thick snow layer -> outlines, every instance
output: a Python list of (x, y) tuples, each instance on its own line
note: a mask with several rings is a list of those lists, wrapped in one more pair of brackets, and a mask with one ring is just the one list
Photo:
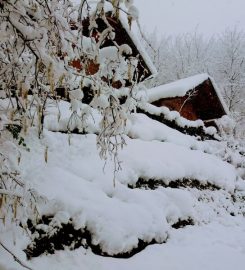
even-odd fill
[[(194, 200), (187, 192), (180, 190), (166, 190), (162, 189), (154, 191), (131, 190), (117, 181), (115, 190), (112, 183), (113, 176), (112, 171), (113, 165), (110, 161), (103, 172), (104, 162), (99, 159), (96, 147), (96, 137), (92, 135), (83, 136), (73, 135), (69, 147), (67, 135), (47, 132), (42, 142), (32, 138), (26, 142), (32, 149), (30, 153), (22, 153), (21, 168), (24, 178), (51, 202), (48, 207), (41, 210), (43, 214), (50, 214), (61, 211), (67, 212), (69, 216), (73, 218), (76, 228), (86, 228), (93, 233), (93, 243), (101, 246), (103, 251), (112, 254), (128, 251), (137, 246), (139, 239), (149, 242), (154, 239), (159, 242), (165, 240), (171, 224), (175, 223), (180, 218), (194, 217), (193, 210)], [(138, 165), (138, 170), (133, 164), (119, 175), (121, 179), (129, 183), (131, 182), (132, 170), (140, 176), (142, 171), (145, 164)], [(140, 157), (131, 152), (136, 150), (130, 146), (121, 157), (124, 165), (124, 158), (134, 160)], [(47, 145), (49, 148), (47, 165), (44, 160), (44, 149)], [(136, 148), (143, 146), (136, 143)]]
[[(150, 118), (143, 114), (132, 114), (127, 121), (126, 133), (130, 138), (139, 139), (147, 141), (157, 140), (163, 142), (168, 142), (194, 150), (198, 150), (218, 156), (220, 158), (227, 160), (236, 167), (241, 167), (243, 163), (241, 154), (233, 153), (227, 149), (226, 153), (223, 151), (227, 148), (226, 143), (210, 142), (200, 142), (194, 137), (186, 135), (173, 129)], [(63, 101), (58, 102), (48, 101), (45, 116), (44, 127), (51, 131), (59, 131), (66, 132), (68, 127), (72, 132), (75, 128), (82, 133), (84, 132), (89, 133), (99, 133), (101, 116), (99, 112), (85, 104), (83, 104), (78, 108), (76, 112), (72, 112), (70, 103)], [(169, 110), (165, 107), (159, 108), (147, 103), (146, 109), (151, 113), (158, 115), (165, 112), (168, 116), (167, 119), (178, 121), (179, 125), (183, 124), (183, 126), (187, 125), (196, 127), (203, 126), (202, 121), (189, 121), (184, 119), (179, 119), (177, 115), (174, 118), (173, 112), (169, 116), (168, 114)], [(9, 105), (9, 101), (5, 99), (1, 101), (0, 107), (3, 109)], [(205, 131), (209, 132), (209, 128), (204, 127)]]
[[(179, 179), (187, 178), (196, 179), (204, 183), (209, 182), (225, 189), (232, 191), (235, 185), (236, 177), (235, 169), (229, 164), (224, 162), (212, 155), (204, 153), (200, 150), (191, 150), (185, 146), (181, 146), (174, 143), (154, 141), (144, 141), (137, 139), (133, 139), (125, 138), (127, 144), (122, 151), (119, 152), (119, 160), (122, 161), (122, 169), (117, 176), (117, 181), (128, 184), (134, 184), (140, 177), (157, 179), (161, 179), (166, 182)], [(104, 162), (99, 159), (98, 152), (96, 148), (96, 135), (90, 135), (81, 136), (77, 135), (72, 135), (70, 147), (68, 141), (68, 136), (65, 134), (47, 132), (43, 144), (49, 147), (49, 155), (51, 159), (46, 166), (44, 161), (44, 169), (50, 167), (59, 167), (59, 163), (62, 163), (62, 168), (73, 171), (74, 170), (79, 177), (94, 182), (111, 183), (112, 178), (112, 173), (111, 169), (113, 164), (108, 159), (108, 164), (104, 173), (102, 169)], [(37, 138), (36, 142), (30, 142), (30, 147), (41, 149), (41, 146)], [(27, 156), (34, 155), (33, 149), (32, 153), (26, 153)], [(70, 156), (72, 161), (67, 160), (66, 156)], [(188, 144), (182, 139), (182, 145)], [(73, 160), (73, 156), (77, 156), (77, 161)], [(44, 159), (42, 155), (35, 158)], [(59, 149), (58, 154), (55, 149)]]
[[(122, 168), (116, 175), (116, 188), (113, 187), (113, 162), (108, 160), (104, 169), (104, 161), (100, 160), (96, 146), (96, 135), (74, 135), (68, 140), (69, 135), (45, 131), (43, 140), (38, 139), (34, 130), (30, 130), (30, 134), (26, 141), (27, 146), (31, 149), (30, 153), (22, 149), (20, 164), (23, 179), (32, 187), (48, 199), (49, 203), (44, 207), (40, 207), (40, 213), (45, 214), (56, 214), (72, 218), (76, 228), (87, 228), (93, 235), (93, 243), (100, 245), (103, 251), (112, 255), (122, 252), (127, 252), (138, 245), (138, 238), (150, 243), (154, 239), (158, 242), (164, 241), (171, 226), (180, 219), (198, 219), (197, 201), (187, 190), (169, 189), (162, 188), (155, 190), (128, 189), (127, 185), (136, 183), (139, 178), (161, 180), (167, 182), (185, 178), (196, 179), (203, 183), (210, 182), (228, 191), (233, 192), (236, 182), (236, 172), (232, 166), (211, 155), (206, 154), (199, 150), (192, 150), (188, 148), (189, 141), (178, 135), (179, 145), (167, 142), (151, 141), (144, 141), (125, 137), (127, 145), (119, 154)], [(48, 150), (46, 163), (44, 158), (46, 148)], [(158, 128), (156, 124), (156, 133), (161, 131)], [(166, 130), (166, 134), (171, 132)]]
[[(114, 165), (109, 158), (104, 169), (104, 162), (99, 158), (95, 135), (72, 135), (69, 141), (68, 135), (45, 130), (43, 139), (38, 140), (35, 128), (31, 130), (25, 142), (32, 151), (21, 150), (21, 158), (19, 167), (26, 182), (41, 194), (47, 198), (47, 204), (38, 206), (40, 214), (54, 214), (57, 220), (65, 222), (71, 217), (76, 229), (86, 227), (92, 234), (93, 244), (99, 244), (104, 251), (112, 255), (121, 252), (126, 252), (137, 246), (139, 238), (149, 243), (153, 239), (160, 243), (168, 237), (168, 244), (151, 246), (127, 261), (94, 256), (90, 251), (82, 248), (72, 251), (57, 251), (55, 255), (45, 255), (26, 263), (25, 255), (22, 251), (28, 243), (28, 238), (16, 230), (11, 234), (11, 228), (1, 236), (1, 240), (9, 247), (28, 265), (37, 270), (46, 268), (68, 270), (89, 269), (148, 269), (152, 267), (160, 270), (163, 266), (175, 269), (182, 269), (183, 265), (189, 269), (196, 269), (198, 264), (200, 270), (213, 270), (212, 265), (221, 266), (224, 270), (234, 262), (237, 270), (243, 269), (242, 265), (245, 245), (240, 236), (244, 231), (244, 222), (237, 215), (244, 211), (244, 206), (235, 206), (231, 198), (236, 182), (236, 173), (232, 165), (222, 161), (216, 157), (199, 150), (193, 150), (189, 148), (201, 149), (205, 144), (198, 142), (192, 137), (184, 135), (140, 114), (133, 114), (130, 119), (129, 130), (130, 137), (142, 139), (132, 139), (125, 137), (127, 145), (119, 154), (122, 170), (116, 174), (116, 188), (113, 187), (113, 171)], [(203, 183), (210, 182), (223, 189), (215, 191), (205, 191), (182, 189), (159, 188), (155, 190), (129, 189), (126, 184), (134, 184), (139, 177), (157, 179), (165, 182), (185, 178), (196, 179)], [(186, 219), (190, 217), (198, 224), (211, 223), (210, 225), (196, 226), (177, 231), (170, 226), (180, 219)], [(0, 251), (0, 266), (5, 270), (20, 269), (2, 248)], [(228, 213), (234, 213), (237, 217), (232, 219)], [(47, 164), (44, 157), (48, 146)], [(224, 260), (221, 255), (232, 254)], [(212, 263), (207, 259), (210, 255), (213, 259)], [(17, 244), (13, 247), (12, 238)], [(216, 256), (212, 255), (217, 248)], [(143, 262), (148, 258), (147, 263)]]
[(191, 127), (197, 127), (204, 126), (204, 124), (202, 120), (200, 120), (192, 121), (180, 116), (180, 114), (176, 111), (171, 111), (166, 107), (165, 106), (159, 107), (153, 105), (149, 103), (145, 103), (141, 108), (145, 111), (150, 113), (151, 114), (161, 116), (159, 115), (163, 114), (167, 120), (172, 121), (177, 121), (177, 125), (178, 124), (182, 127), (186, 126)]
[[(192, 270), (215, 270), (219, 269), (226, 270), (243, 270), (245, 263), (245, 241), (243, 236), (245, 233), (245, 225), (244, 220), (236, 219), (235, 220), (222, 222), (213, 222), (209, 224), (200, 226), (191, 226), (178, 230), (172, 230), (169, 234), (169, 239), (167, 243), (163, 245), (156, 245), (150, 246), (140, 253), (129, 259), (121, 259), (107, 258), (94, 255), (91, 251), (82, 248), (72, 251), (58, 251), (53, 255), (47, 255), (36, 258), (27, 264), (36, 270), (50, 269), (55, 270), (78, 270), (82, 269), (91, 270), (116, 270), (147, 270), (151, 269), (158, 270), (166, 269), (181, 270), (185, 269)], [(0, 270), (22, 270), (23, 268), (13, 261), (7, 253), (0, 249), (0, 258), (4, 258), (0, 264)]]
[(165, 107), (166, 106), (158, 107), (153, 105), (149, 103), (146, 103), (138, 106), (144, 111), (157, 116), (163, 115), (165, 119), (171, 121), (175, 121), (177, 125), (184, 128), (185, 127), (193, 127), (195, 128), (202, 127), (206, 134), (212, 135), (216, 135), (217, 137), (217, 132), (216, 128), (212, 127), (205, 127), (203, 121), (199, 119), (194, 121), (190, 120), (187, 119), (181, 116), (179, 112), (175, 111), (170, 111), (169, 108)]
[(167, 84), (163, 85), (147, 90), (148, 97), (148, 101), (151, 103), (160, 99), (164, 98), (177, 97), (181, 97), (185, 96), (188, 91), (193, 89), (202, 83), (209, 78), (209, 74), (199, 74), (194, 76), (183, 79)]
[[(101, 116), (98, 111), (93, 109), (86, 104), (82, 104), (77, 108), (76, 112), (72, 112), (71, 103), (64, 101), (59, 101), (57, 104), (49, 100), (45, 115), (44, 125), (48, 130), (53, 131), (64, 131), (77, 129), (81, 132), (85, 130), (89, 133), (97, 133), (99, 129), (99, 123), (101, 119)], [(58, 103), (58, 108), (57, 106)]]
[[(86, 118), (71, 116), (72, 114), (70, 102), (60, 101), (57, 104), (50, 101), (47, 108), (45, 120), (44, 124), (47, 129), (51, 131), (66, 131), (68, 126), (70, 130), (77, 128), (85, 131), (89, 133), (98, 133), (100, 129), (99, 125), (101, 118), (100, 112), (84, 104), (77, 110), (77, 116), (80, 116), (86, 114)], [(188, 146), (196, 149), (196, 139), (170, 128), (165, 125), (151, 119), (143, 114), (132, 114), (127, 121), (127, 136), (134, 138), (140, 138), (144, 140), (156, 140), (173, 142), (178, 144), (183, 145), (183, 142), (188, 141)], [(145, 109), (149, 112), (156, 115), (164, 114), (169, 121), (175, 120), (179, 126), (183, 127), (187, 126), (192, 127), (198, 127), (202, 126), (209, 135), (211, 128), (206, 128), (201, 120), (191, 121), (184, 118), (171, 112), (168, 108), (163, 107), (159, 108), (150, 104), (146, 104)], [(123, 88), (116, 93), (119, 96), (128, 94), (128, 88)], [(78, 119), (83, 119), (83, 122)], [(144, 127), (148, 126), (148, 128)]]
[[(27, 262), (23, 250), (31, 240), (13, 225), (2, 232), (0, 226), (0, 240), (28, 265), (37, 270), (47, 268), (52, 269), (77, 270), (83, 268), (87, 270), (104, 269), (116, 269), (129, 270), (154, 268), (155, 269), (186, 269), (215, 270), (220, 268), (230, 270), (232, 265), (238, 270), (243, 269), (245, 244), (241, 236), (245, 231), (244, 218), (240, 217), (245, 211), (244, 201), (241, 196), (241, 203), (236, 196), (236, 202), (232, 199), (234, 189), (239, 190), (244, 197), (245, 188), (244, 181), (239, 180), (234, 167), (220, 159), (228, 153), (220, 142), (199, 142), (196, 138), (183, 134), (149, 118), (143, 114), (132, 114), (127, 123), (128, 136), (125, 136), (126, 145), (118, 156), (122, 170), (116, 174), (116, 186), (113, 188), (113, 163), (109, 157), (106, 164), (99, 158), (95, 135), (70, 135), (44, 130), (44, 137), (39, 141), (36, 128), (31, 129), (25, 141), (30, 152), (19, 146), (20, 154), (8, 151), (15, 164), (20, 156), (19, 169), (27, 185), (37, 191), (48, 200), (45, 204), (38, 204), (39, 214), (55, 215), (56, 220), (66, 223), (71, 217), (75, 229), (86, 228), (92, 233), (92, 241), (94, 245), (99, 244), (102, 250), (111, 255), (129, 251), (137, 246), (139, 239), (149, 243), (153, 240), (161, 243), (168, 237), (167, 244), (150, 246), (129, 260), (121, 260), (99, 257), (82, 248), (72, 251), (57, 251), (55, 255), (45, 255)], [(139, 178), (158, 180), (166, 183), (186, 178), (195, 179), (204, 184), (208, 182), (218, 186), (222, 190), (200, 190), (193, 188), (174, 189), (160, 187), (155, 190), (129, 189), (127, 184), (134, 185)], [(66, 130), (70, 115), (69, 103), (61, 101), (59, 105), (60, 113), (50, 102), (46, 112), (45, 127), (53, 131)], [(21, 269), (0, 246), (0, 269), (8, 270)], [(92, 116), (87, 119), (86, 125), (93, 132), (98, 129), (99, 117), (96, 110), (86, 112)], [(180, 219), (194, 219), (195, 226), (177, 231), (171, 227)], [(241, 157), (233, 156), (232, 164), (241, 163)], [(75, 112), (81, 114), (88, 109), (85, 104)], [(83, 128), (80, 124), (74, 123), (74, 127)]]
[(236, 174), (233, 166), (226, 164), (215, 157), (204, 153), (198, 150), (190, 150), (185, 147), (177, 146), (176, 144), (168, 143), (163, 143), (156, 141), (148, 142), (144, 142), (140, 140), (127, 140), (127, 145), (121, 154), (124, 166), (118, 176), (121, 182), (132, 184), (137, 181), (140, 176), (147, 179), (161, 179), (166, 183), (179, 179), (187, 178), (196, 179), (205, 184), (208, 182), (214, 184), (231, 191), (234, 189), (235, 185)]
[(169, 127), (168, 126), (150, 118), (144, 114), (135, 113), (130, 115), (128, 122), (128, 135), (130, 138), (139, 139), (147, 141), (151, 141), (156, 140), (162, 142), (167, 142), (175, 144), (180, 146), (184, 146), (190, 149), (197, 150), (202, 150), (203, 152), (212, 153), (216, 152), (211, 147), (209, 142), (202, 141), (198, 141), (195, 137), (188, 135), (182, 133), (176, 130)]
[(229, 270), (233, 269), (240, 270), (244, 269), (245, 259), (244, 253), (245, 251), (245, 242), (242, 236), (245, 232), (245, 224), (241, 223), (240, 227), (236, 226), (223, 225), (215, 223), (213, 224), (197, 227), (190, 227), (177, 231), (171, 232), (169, 241), (166, 245), (162, 245), (151, 246), (133, 258), (127, 260), (123, 260), (97, 257), (92, 254), (82, 249), (72, 252), (58, 252), (55, 256), (44, 257), (39, 259), (35, 259), (34, 265), (39, 268), (37, 270), (45, 269), (47, 267), (53, 266), (53, 270), (65, 268), (71, 270), (77, 270), (83, 268), (88, 270), (92, 269), (111, 270), (147, 270), (152, 269), (159, 270), (166, 269), (181, 270), (185, 269), (192, 270), (214, 270), (218, 269)]
[(229, 114), (229, 111), (225, 103), (220, 91), (213, 78), (211, 77), (207, 74), (197, 74), (197, 75), (183, 79), (167, 84), (163, 85), (147, 90), (148, 98), (148, 102), (152, 103), (153, 102), (164, 98), (181, 97), (186, 96), (187, 92), (193, 89), (208, 79), (210, 79), (219, 98), (226, 113)]

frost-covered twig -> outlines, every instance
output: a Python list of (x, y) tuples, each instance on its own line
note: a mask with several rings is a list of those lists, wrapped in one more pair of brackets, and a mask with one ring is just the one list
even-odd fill
[(179, 112), (180, 114), (182, 110), (186, 103), (190, 100), (195, 96), (197, 95), (197, 91), (194, 89), (190, 90), (192, 91), (187, 92), (187, 97), (184, 101), (179, 110)]
[(139, 22), (139, 20), (136, 20), (137, 25), (141, 36), (142, 38), (146, 43), (149, 47), (149, 49), (150, 47), (155, 54), (156, 52), (156, 51), (154, 47), (152, 45), (148, 39), (145, 35), (143, 31), (142, 30), (141, 26)]
[(7, 246), (3, 244), (1, 240), (0, 243), (0, 244), (4, 250), (8, 252), (14, 259), (16, 262), (24, 268), (28, 269), (29, 270), (34, 270), (28, 266), (15, 255), (10, 249), (6, 247)]

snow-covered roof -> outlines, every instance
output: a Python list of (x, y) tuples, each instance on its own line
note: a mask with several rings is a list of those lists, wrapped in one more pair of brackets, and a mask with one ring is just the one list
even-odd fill
[(217, 85), (215, 81), (212, 77), (209, 76), (209, 78), (211, 81), (218, 97), (227, 115), (231, 114), (230, 113), (228, 108), (221, 93), (221, 91)]
[[(126, 12), (121, 11), (119, 15), (120, 22), (137, 49), (142, 58), (149, 70), (151, 74), (150, 78), (154, 77), (157, 73), (156, 67), (154, 65), (152, 61), (142, 43), (140, 40), (139, 35), (139, 31), (138, 26), (137, 28), (134, 22), (130, 30), (127, 18), (127, 16), (126, 11), (127, 13), (127, 8), (122, 4), (121, 3), (122, 10), (125, 10)], [(94, 12), (95, 12), (98, 2), (99, 1), (92, 0), (88, 0), (87, 2), (90, 8), (89, 10), (90, 16)], [(107, 12), (111, 12), (113, 11), (113, 7), (111, 3), (109, 1), (105, 1), (104, 6), (104, 10), (107, 14)], [(81, 4), (81, 0), (72, 0), (75, 6)], [(86, 11), (84, 15), (83, 13), (84, 18), (87, 16)]]
[(227, 115), (228, 113), (229, 115), (229, 111), (225, 103), (221, 93), (213, 78), (208, 75), (209, 74), (203, 73), (204, 74), (199, 74), (186, 78), (173, 82), (153, 88), (147, 90), (148, 100), (149, 104), (160, 99), (167, 98), (178, 97), (182, 97), (186, 95), (188, 91), (193, 89), (207, 80), (210, 79), (212, 83), (216, 93)]
[(132, 27), (132, 30), (129, 29), (129, 26), (124, 14), (121, 13), (120, 16), (120, 21), (127, 32), (129, 36), (135, 45), (137, 49), (141, 55), (144, 61), (152, 74), (151, 77), (154, 77), (157, 73), (156, 67), (154, 65), (149, 55), (146, 51), (143, 45), (138, 36), (137, 29), (138, 28)]

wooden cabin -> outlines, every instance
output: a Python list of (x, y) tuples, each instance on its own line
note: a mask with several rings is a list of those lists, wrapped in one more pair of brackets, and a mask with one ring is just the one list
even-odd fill
[(215, 120), (229, 113), (219, 90), (215, 84), (213, 79), (209, 75), (205, 74), (200, 74), (187, 78), (183, 79), (167, 84), (156, 87), (148, 90), (148, 94), (149, 102), (154, 105), (158, 107), (165, 106), (171, 110), (179, 112), (181, 116), (182, 116), (189, 120), (195, 120), (202, 119), (207, 127), (211, 125), (216, 126)]
[[(132, 70), (138, 71), (137, 72), (133, 72), (132, 79), (137, 82), (141, 82), (154, 76), (157, 72), (144, 47), (141, 43), (137, 36), (130, 28), (126, 18), (123, 17), (123, 14), (117, 16), (113, 14), (111, 4), (107, 3), (105, 6), (105, 14), (106, 18), (113, 30), (114, 34), (113, 40), (107, 36), (100, 45), (100, 50), (101, 52), (106, 49), (110, 49), (114, 48), (117, 52), (121, 45), (128, 45), (131, 50), (131, 54), (123, 54), (123, 58), (130, 62), (133, 59), (137, 59)], [(90, 30), (90, 17), (94, 15), (96, 8), (91, 4), (91, 9), (88, 15), (82, 18), (81, 22), (71, 21), (70, 24), (71, 30), (75, 31), (81, 28), (83, 37), (89, 40), (92, 36), (97, 43), (104, 30), (108, 27), (100, 15), (95, 19), (97, 27)], [(97, 60), (91, 60), (84, 68), (82, 64), (83, 61), (79, 59), (70, 60), (70, 65), (79, 72), (84, 69), (87, 76), (92, 76), (100, 70), (100, 64), (95, 61)], [(132, 83), (131, 81), (127, 79), (114, 81), (114, 80), (105, 76), (101, 78), (115, 89), (119, 89), (122, 87), (130, 87)], [(87, 86), (83, 89), (84, 97), (83, 102), (90, 104), (89, 103), (93, 97), (93, 94)], [(56, 89), (56, 94), (66, 99), (66, 95), (63, 93), (68, 91), (61, 87)], [(90, 1), (88, 1), (89, 5)]]
[[(137, 37), (129, 28), (128, 23), (123, 20), (122, 17), (116, 18), (110, 11), (106, 13), (106, 17), (108, 21), (114, 30), (115, 34), (114, 40), (109, 39), (111, 38), (106, 38), (102, 44), (100, 49), (107, 47), (115, 46), (115, 42), (119, 46), (126, 44), (132, 49), (132, 54), (129, 56), (137, 57), (138, 61), (137, 70), (138, 72), (137, 77), (137, 81), (139, 82), (149, 78), (153, 75), (156, 74), (156, 70), (145, 49), (142, 45), (140, 41)], [(102, 18), (97, 18), (96, 21), (98, 28), (94, 29), (92, 35), (98, 39), (100, 35), (107, 27), (105, 23)], [(87, 18), (82, 21), (83, 27), (83, 35), (89, 37), (89, 18)], [(128, 81), (125, 86), (130, 86)], [(118, 89), (118, 86), (114, 87)]]
[[(76, 30), (82, 27), (82, 35), (86, 37), (92, 37), (98, 42), (103, 31), (108, 28), (107, 23), (109, 23), (113, 30), (115, 37), (114, 35), (113, 41), (110, 35), (107, 35), (101, 44), (100, 49), (107, 47), (118, 47), (125, 44), (129, 46), (133, 53), (129, 55), (125, 55), (125, 57), (133, 57), (137, 58), (138, 62), (137, 67), (137, 77), (133, 78), (138, 82), (140, 82), (145, 80), (156, 74), (157, 72), (142, 43), (137, 36), (137, 33), (130, 28), (127, 17), (125, 11), (120, 11), (119, 14), (115, 14), (112, 5), (109, 1), (104, 3), (103, 15), (105, 15), (107, 22), (104, 21), (102, 14), (97, 14), (95, 21), (97, 26), (91, 28), (90, 23), (90, 19), (94, 17), (97, 10), (97, 4), (93, 1), (88, 0), (87, 2), (89, 9), (85, 11), (84, 17), (82, 18), (81, 22), (77, 22), (73, 21), (70, 24), (72, 30)], [(92, 75), (96, 73), (99, 68), (99, 64), (91, 62), (87, 71), (88, 75)], [(78, 69), (82, 68), (79, 59), (73, 60), (73, 66)], [(122, 86), (119, 84), (115, 84), (115, 88), (119, 88)], [(131, 85), (126, 80), (126, 87)]]

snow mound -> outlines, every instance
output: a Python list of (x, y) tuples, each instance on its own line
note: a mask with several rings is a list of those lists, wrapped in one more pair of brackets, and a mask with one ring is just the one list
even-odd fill
[(205, 144), (208, 149), (208, 144), (202, 143), (197, 141), (197, 139), (193, 137), (188, 135), (184, 135), (184, 134), (161, 123), (148, 117), (144, 114), (133, 114), (129, 117), (130, 123), (128, 134), (128, 136), (135, 139), (138, 138), (147, 141), (157, 140), (163, 142), (169, 142), (195, 149), (199, 148), (200, 150)]
[[(22, 152), (23, 158), (21, 164), (23, 173), (25, 178), (36, 187), (38, 191), (51, 202), (40, 210), (43, 215), (53, 215), (62, 211), (62, 217), (66, 213), (66, 221), (69, 217), (73, 220), (75, 228), (80, 229), (85, 228), (91, 232), (93, 245), (100, 245), (103, 252), (112, 255), (130, 251), (138, 245), (139, 239), (148, 242), (155, 241), (161, 243), (167, 238), (167, 232), (171, 226), (179, 220), (194, 216), (193, 212), (194, 200), (186, 191), (161, 189), (153, 191), (145, 191), (137, 189), (129, 189), (128, 187), (117, 182), (115, 190), (113, 187), (112, 180), (113, 163), (109, 162), (103, 174), (103, 162), (99, 159), (96, 147), (96, 137), (92, 135), (83, 136), (79, 135), (73, 135), (70, 147), (67, 140), (67, 135), (57, 133), (47, 132), (42, 142), (32, 136), (27, 142), (32, 150), (30, 154)], [(48, 145), (49, 150), (47, 163), (44, 162), (42, 149), (44, 145)], [(127, 182), (131, 182), (128, 177)], [(131, 156), (133, 159), (138, 157)], [(128, 143), (132, 140), (128, 139)]]
[[(128, 184), (134, 185), (140, 177), (147, 179), (160, 179), (166, 183), (172, 181), (185, 178), (196, 179), (203, 183), (209, 182), (229, 191), (233, 191), (235, 186), (236, 174), (232, 166), (211, 155), (206, 154), (201, 151), (194, 151), (183, 146), (179, 146), (172, 143), (125, 138), (127, 145), (119, 154), (119, 158), (122, 163), (122, 170), (116, 175), (116, 188), (113, 187), (113, 162), (109, 160), (103, 171), (104, 163), (99, 157), (96, 146), (96, 135), (73, 135), (69, 144), (67, 135), (45, 131), (44, 137), (40, 142), (32, 131), (26, 142), (32, 152), (23, 152), (20, 164), (23, 173), (23, 177), (51, 202), (40, 210), (43, 215), (54, 215), (61, 211), (66, 213), (66, 220), (71, 217), (76, 228), (86, 228), (91, 232), (93, 245), (100, 245), (103, 252), (112, 255), (130, 251), (138, 245), (139, 239), (148, 242), (154, 241), (161, 242), (165, 240), (171, 225), (182, 219), (191, 217), (194, 221), (196, 216), (194, 206), (196, 202), (192, 195), (185, 190), (171, 189), (144, 190), (127, 188)], [(48, 146), (47, 164), (44, 158), (44, 153)]]
[(185, 147), (170, 143), (162, 143), (157, 141), (127, 140), (127, 145), (120, 155), (120, 157), (123, 162), (123, 168), (121, 173), (120, 171), (118, 176), (121, 182), (129, 184), (135, 184), (139, 178), (152, 179), (162, 179), (164, 183), (186, 178), (200, 181), (202, 183), (210, 183), (222, 188), (232, 191), (234, 190), (236, 181), (236, 173), (235, 168), (231, 165), (222, 161), (215, 156), (204, 153), (199, 150), (190, 150)]

